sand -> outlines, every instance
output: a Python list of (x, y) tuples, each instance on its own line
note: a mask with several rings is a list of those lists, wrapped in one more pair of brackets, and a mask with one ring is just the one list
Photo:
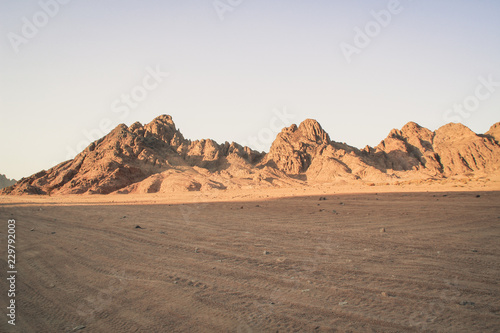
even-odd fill
[(154, 195), (132, 196), (0, 197), (0, 210), (2, 249), (1, 254), (0, 307), (7, 313), (7, 256), (5, 242), (8, 218), (16, 218), (17, 291), (16, 327), (10, 326), (4, 313), (0, 325), (1, 332), (392, 332), (415, 331), (460, 332), (500, 332), (500, 191), (480, 185), (475, 188), (447, 187), (390, 187), (286, 189), (262, 192), (251, 190), (233, 192), (185, 193), (168, 196)]

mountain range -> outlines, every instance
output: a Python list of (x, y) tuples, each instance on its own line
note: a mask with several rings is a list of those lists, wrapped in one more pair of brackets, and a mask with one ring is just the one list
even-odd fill
[(184, 191), (217, 190), (236, 188), (275, 187), (346, 182), (359, 182), (369, 184), (398, 182), (404, 180), (436, 180), (454, 177), (475, 177), (500, 172), (500, 122), (493, 125), (487, 133), (478, 135), (462, 124), (452, 123), (443, 126), (435, 131), (431, 131), (413, 122), (409, 122), (399, 130), (395, 129), (377, 146), (360, 149), (332, 140), (317, 121), (308, 118), (299, 124), (284, 128), (276, 137), (268, 153), (256, 151), (233, 142), (220, 144), (210, 139), (192, 141), (185, 138), (175, 125), (171, 116), (162, 115), (145, 125), (137, 122), (129, 126), (121, 124), (104, 137), (92, 143), (74, 158), (25, 178), (2, 190), (0, 194), (71, 194), (150, 193)]

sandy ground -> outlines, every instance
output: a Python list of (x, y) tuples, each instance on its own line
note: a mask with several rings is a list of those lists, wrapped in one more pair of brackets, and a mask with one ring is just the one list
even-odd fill
[[(452, 187), (387, 187), (278, 190), (134, 196), (0, 197), (0, 211), (2, 247), (0, 253), (0, 308), (4, 309), (0, 323), (0, 332), (324, 332), (392, 332), (415, 331), (460, 332), (499, 332), (500, 327), (500, 192), (481, 186), (473, 188)], [(17, 261), (16, 300), (16, 327), (7, 324), (7, 258), (6, 247), (7, 221), (16, 218), (16, 257)]]

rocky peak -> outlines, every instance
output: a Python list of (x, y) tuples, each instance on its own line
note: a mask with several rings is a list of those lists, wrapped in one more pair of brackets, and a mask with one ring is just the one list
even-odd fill
[(422, 168), (426, 168), (433, 172), (439, 172), (441, 168), (438, 158), (434, 154), (432, 142), (434, 137), (434, 133), (414, 122), (409, 122), (402, 127), (401, 130), (395, 129), (391, 130), (388, 136), (379, 145), (375, 147), (374, 158), (381, 169), (389, 169), (398, 171), (417, 170)]
[(414, 122), (409, 122), (402, 127), (401, 132), (402, 136), (407, 138), (411, 141), (413, 138), (425, 140), (432, 142), (432, 139), (434, 135), (434, 133), (428, 129)]
[(321, 126), (316, 120), (312, 119), (306, 119), (299, 125), (298, 130), (303, 138), (309, 141), (314, 142), (318, 144), (329, 144), (330, 140), (329, 135), (323, 130)]
[(144, 136), (144, 132), (145, 132), (143, 125), (139, 122), (134, 122), (129, 128), (130, 131), (140, 136)]
[(487, 135), (493, 138), (498, 142), (500, 142), (500, 122), (498, 122), (490, 127), (489, 131), (485, 133)]
[(402, 127), (401, 130), (397, 129), (391, 130), (386, 139), (382, 141), (380, 145), (376, 147), (382, 150), (384, 150), (386, 146), (390, 146), (390, 139), (393, 139), (406, 142), (420, 148), (423, 147), (429, 148), (432, 142), (434, 135), (434, 133), (426, 128), (425, 128), (414, 122), (409, 122)]
[(167, 115), (162, 115), (157, 117), (152, 121), (144, 126), (144, 138), (153, 137), (162, 141), (175, 148), (179, 147), (185, 140), (181, 133), (179, 132), (174, 123), (171, 116)]
[(439, 128), (435, 133), (433, 144), (435, 152), (439, 154), (445, 176), (468, 173), (474, 171), (491, 169), (498, 165), (500, 158), (500, 147), (491, 136), (478, 135), (464, 125), (457, 123), (450, 123)]
[(270, 149), (269, 153), (263, 161), (264, 164), (276, 167), (286, 173), (295, 175), (306, 171), (310, 165), (313, 157), (318, 154), (324, 147), (330, 143), (330, 139), (328, 135), (317, 121), (312, 119), (307, 119), (298, 126), (294, 124), (289, 127), (283, 129), (277, 136)]
[(457, 123), (450, 123), (441, 127), (435, 131), (434, 144), (444, 144), (458, 141), (465, 140), (477, 137), (476, 133), (475, 133), (463, 124)]
[(128, 127), (121, 123), (107, 135), (91, 144), (73, 159), (23, 179), (1, 192), (5, 194), (50, 194), (111, 193), (146, 181), (148, 190), (157, 191), (160, 180), (175, 174), (192, 184), (194, 174), (202, 174), (206, 177), (215, 177), (216, 181), (209, 180), (210, 186), (222, 188), (234, 181), (233, 177), (243, 180), (273, 178), (272, 184), (287, 182), (292, 178), (310, 181), (331, 181), (338, 178), (357, 180), (375, 179), (382, 180), (394, 177), (447, 177), (455, 175), (467, 175), (476, 171), (486, 172), (498, 170), (500, 163), (500, 147), (498, 143), (500, 123), (495, 124), (485, 135), (477, 135), (465, 126), (458, 124), (448, 124), (433, 132), (411, 121), (399, 129), (393, 129), (386, 138), (375, 148), (367, 147), (362, 151), (350, 146), (331, 141), (328, 135), (317, 121), (308, 118), (298, 126), (294, 124), (282, 130), (275, 139), (268, 154), (257, 152), (233, 142), (220, 144), (210, 139), (191, 141), (184, 138), (169, 115), (162, 115), (145, 125), (137, 122)]

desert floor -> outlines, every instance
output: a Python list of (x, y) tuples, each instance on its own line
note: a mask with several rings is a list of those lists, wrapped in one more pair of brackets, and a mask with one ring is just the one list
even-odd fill
[[(462, 188), (400, 189), (374, 187), (357, 194), (355, 188), (339, 193), (333, 189), (297, 190), (227, 192), (223, 194), (191, 193), (179, 195), (36, 197), (0, 197), (1, 252), (0, 308), (4, 309), (0, 326), (2, 332), (385, 332), (420, 331), (461, 332), (499, 332), (500, 326), (500, 191)], [(7, 324), (7, 253), (6, 249), (7, 219), (16, 218), (17, 308), (16, 327)]]

